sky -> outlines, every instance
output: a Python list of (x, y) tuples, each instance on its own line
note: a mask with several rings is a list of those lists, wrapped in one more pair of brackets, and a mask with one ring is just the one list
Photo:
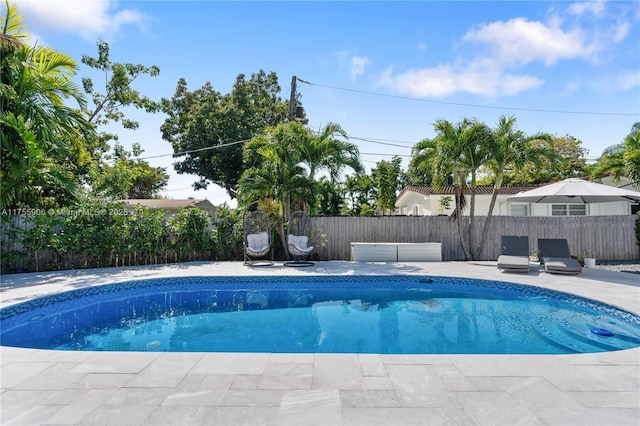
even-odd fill
[[(332, 122), (340, 124), (360, 150), (367, 171), (379, 162), (400, 155), (406, 170), (413, 145), (424, 138), (434, 138), (433, 123), (440, 118), (454, 123), (470, 117), (494, 127), (501, 115), (516, 116), (518, 129), (530, 135), (543, 131), (558, 136), (570, 135), (580, 140), (589, 160), (596, 160), (605, 148), (622, 142), (640, 116), (640, 2), (634, 1), (537, 1), (283, 2), (278, 1), (240, 2), (202, 1), (14, 0), (34, 40), (75, 57), (80, 66), (77, 78), (91, 77), (98, 92), (105, 77), (80, 63), (83, 54), (96, 57), (98, 40), (109, 42), (111, 61), (160, 67), (159, 77), (143, 76), (132, 87), (154, 100), (173, 97), (178, 80), (183, 77), (192, 91), (209, 82), (219, 93), (229, 93), (238, 73), (248, 76), (261, 70), (277, 73), (285, 101), (289, 98), (292, 75), (298, 77), (297, 89), (313, 130)], [(145, 151), (142, 155), (153, 167), (166, 167), (170, 179), (164, 197), (176, 199), (193, 197), (236, 206), (222, 188), (212, 184), (205, 190), (194, 191), (190, 186), (199, 178), (174, 172), (171, 143), (163, 140), (159, 129), (165, 118), (164, 113), (150, 114), (134, 109), (125, 109), (126, 116), (140, 121), (140, 127), (134, 131), (111, 126), (104, 130), (115, 131), (126, 148), (137, 141)]]

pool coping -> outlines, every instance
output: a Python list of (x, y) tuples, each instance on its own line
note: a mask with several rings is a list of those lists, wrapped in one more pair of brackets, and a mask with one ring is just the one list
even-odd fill
[[(640, 348), (608, 353), (565, 355), (384, 355), (322, 354), (62, 352), (1, 347), (0, 424), (335, 424), (597, 424), (637, 424), (640, 419)], [(317, 262), (312, 268), (290, 268), (277, 263), (268, 267), (247, 267), (238, 262), (196, 262), (187, 264), (38, 273), (0, 277), (0, 306), (4, 307), (43, 295), (88, 286), (141, 279), (194, 275), (369, 275), (402, 274), (457, 276), (513, 282), (557, 290), (601, 301), (640, 315), (640, 283), (635, 275), (587, 268), (578, 276), (547, 275), (534, 266), (528, 274), (501, 273), (494, 262), (382, 263), (370, 262)]]

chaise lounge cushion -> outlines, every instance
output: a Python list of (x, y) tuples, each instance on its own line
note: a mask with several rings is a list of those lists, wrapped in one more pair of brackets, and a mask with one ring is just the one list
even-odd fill
[(544, 261), (545, 270), (550, 273), (555, 273), (576, 274), (582, 272), (582, 266), (575, 259), (571, 258), (557, 258), (552, 257), (548, 258), (545, 258)]
[(498, 259), (497, 264), (498, 269), (508, 270), (515, 271), (529, 271), (530, 268), (529, 259), (528, 257), (509, 255), (500, 255)]
[(503, 271), (520, 272), (528, 272), (530, 267), (529, 260), (529, 243), (528, 236), (515, 236), (505, 235), (501, 237), (501, 253), (497, 261), (497, 268)]
[(582, 267), (571, 255), (567, 240), (565, 239), (538, 239), (538, 247), (540, 251), (540, 256), (546, 272), (550, 273), (565, 274), (578, 274), (582, 272)]

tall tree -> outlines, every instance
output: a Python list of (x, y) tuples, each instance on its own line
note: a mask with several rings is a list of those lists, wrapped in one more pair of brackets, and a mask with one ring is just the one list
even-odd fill
[(344, 186), (342, 183), (335, 183), (325, 176), (322, 176), (317, 182), (316, 200), (310, 211), (311, 215), (323, 215), (336, 216), (340, 215), (343, 206), (345, 193)]
[(207, 83), (199, 89), (192, 92), (188, 90), (186, 80), (180, 79), (172, 99), (162, 99), (162, 111), (169, 116), (161, 126), (163, 138), (172, 144), (175, 156), (182, 158), (173, 165), (178, 173), (194, 174), (200, 179), (192, 185), (197, 189), (206, 188), (211, 182), (224, 188), (232, 199), (236, 197), (240, 178), (245, 168), (243, 160), (243, 144), (267, 128), (285, 122), (289, 104), (278, 96), (281, 90), (276, 73), (272, 72), (268, 74), (261, 70), (247, 80), (244, 74), (238, 74), (231, 93), (223, 95)]
[(314, 200), (314, 186), (308, 175), (300, 149), (303, 139), (308, 137), (310, 131), (301, 124), (296, 122), (289, 122), (267, 129), (244, 146), (244, 158), (251, 166), (244, 171), (239, 183), (239, 200), (243, 206), (264, 199), (272, 199), (277, 201), (280, 207), (279, 232), (283, 246), (287, 247), (284, 226), (285, 218), (289, 218), (292, 204), (301, 203), (312, 204)]
[(345, 183), (346, 184), (347, 192), (352, 200), (350, 214), (356, 216), (361, 214), (363, 206), (367, 205), (369, 207), (374, 210), (377, 206), (377, 188), (373, 177), (364, 173), (353, 176), (347, 176)]
[(625, 138), (624, 143), (625, 149), (623, 157), (625, 172), (630, 179), (634, 181), (640, 181), (640, 122), (636, 122), (632, 127), (631, 131)]
[[(412, 149), (412, 153), (407, 172), (410, 183), (414, 185), (431, 185), (434, 180), (434, 172), (437, 166), (438, 153), (437, 140), (429, 139), (423, 139), (416, 144)], [(453, 177), (450, 173), (445, 180), (447, 185), (453, 185)], [(443, 174), (447, 171), (441, 171)]]
[[(472, 237), (474, 230), (475, 216), (475, 192), (478, 171), (485, 163), (489, 156), (489, 148), (492, 142), (491, 131), (486, 125), (475, 120), (466, 119), (454, 124), (445, 120), (439, 120), (434, 123), (435, 138), (422, 140), (414, 148), (413, 153), (421, 156), (423, 164), (416, 163), (415, 166), (432, 171), (434, 187), (439, 188), (451, 182), (457, 187), (455, 198), (455, 209), (451, 217), (456, 220), (461, 245), (467, 259), (473, 258), (474, 252)], [(462, 229), (462, 213), (466, 206), (466, 195), (471, 192), (469, 227), (466, 237)]]
[(394, 156), (391, 161), (383, 160), (377, 163), (375, 168), (370, 172), (377, 188), (377, 206), (383, 213), (387, 212), (389, 215), (394, 211), (397, 198), (397, 193), (400, 188), (401, 184), (400, 178), (401, 174), (401, 158), (398, 156)]
[[(110, 60), (110, 47), (106, 41), (97, 41), (98, 57), (96, 58), (86, 55), (82, 55), (82, 63), (104, 74), (105, 88), (105, 94), (95, 90), (93, 79), (83, 76), (82, 81), (85, 92), (92, 97), (93, 108), (87, 110), (89, 121), (97, 125), (106, 124), (110, 122), (120, 122), (124, 128), (134, 130), (139, 127), (139, 122), (127, 118), (121, 108), (131, 106), (139, 109), (143, 109), (147, 112), (154, 113), (159, 110), (160, 104), (141, 94), (133, 88), (134, 81), (145, 74), (154, 77), (159, 75), (160, 69), (156, 65), (148, 67), (141, 64), (123, 63), (115, 63)], [(113, 139), (117, 139), (117, 136), (113, 135)]]
[(0, 207), (46, 207), (71, 202), (75, 199), (78, 182), (76, 178), (76, 169), (84, 160), (87, 153), (82, 139), (91, 135), (93, 130), (78, 110), (67, 105), (68, 101), (76, 102), (82, 108), (85, 104), (81, 89), (71, 81), (77, 70), (77, 64), (71, 57), (46, 46), (31, 46), (25, 43), (29, 35), (16, 7), (6, 1), (6, 15), (1, 17), (2, 24), (0, 60), (1, 89), (0, 94), (0, 123), (1, 155), (0, 178), (2, 185), (0, 192)]
[(480, 257), (487, 237), (498, 192), (502, 186), (505, 175), (509, 170), (521, 171), (527, 163), (532, 164), (536, 167), (540, 168), (544, 161), (552, 162), (555, 157), (555, 151), (549, 148), (553, 136), (543, 133), (529, 136), (516, 128), (516, 118), (512, 116), (500, 116), (498, 122), (497, 127), (492, 130), (494, 140), (489, 145), (489, 154), (485, 166), (490, 173), (490, 177), (493, 181), (493, 188), (491, 200), (480, 241), (475, 252), (476, 259)]
[(621, 143), (606, 148), (601, 156), (596, 163), (591, 174), (593, 178), (599, 178), (608, 172), (618, 183), (621, 177), (627, 177), (633, 181), (640, 181), (640, 122), (636, 122), (632, 127), (630, 132)]
[(586, 156), (588, 151), (581, 146), (581, 141), (570, 135), (567, 135), (562, 137), (554, 136), (550, 140), (546, 139), (531, 140), (532, 148), (539, 149), (546, 153), (539, 163), (528, 161), (525, 166), (518, 170), (514, 170), (504, 175), (504, 183), (508, 183), (512, 185), (525, 185), (540, 184), (558, 181), (568, 178), (583, 176), (587, 174)]
[[(90, 77), (82, 77), (83, 90), (91, 99), (91, 103), (84, 110), (88, 121), (97, 129), (112, 123), (120, 123), (125, 130), (136, 130), (139, 126), (139, 122), (128, 118), (123, 111), (123, 107), (134, 107), (150, 113), (155, 113), (159, 111), (160, 103), (152, 100), (134, 88), (134, 83), (143, 76), (157, 77), (161, 70), (156, 66), (147, 66), (140, 64), (112, 62), (110, 58), (110, 48), (108, 43), (104, 41), (97, 41), (98, 57), (82, 55), (82, 63), (100, 74), (100, 81), (104, 81), (104, 87), (98, 87)], [(87, 171), (91, 177), (99, 177), (101, 169), (109, 167), (104, 161), (112, 156), (107, 154), (111, 148), (111, 141), (119, 142), (118, 134), (101, 131), (87, 141), (93, 156), (92, 169)], [(162, 185), (161, 181), (155, 183)]]
[(346, 196), (349, 200), (349, 205), (343, 210), (342, 214), (356, 216), (360, 214), (363, 205), (375, 205), (375, 200), (377, 197), (377, 192), (372, 177), (366, 174), (347, 175), (344, 183)]
[(158, 197), (161, 190), (166, 187), (169, 177), (166, 173), (166, 169), (161, 167), (153, 167), (147, 162), (139, 158), (143, 151), (139, 143), (133, 143), (132, 152), (125, 150), (123, 146), (116, 142), (113, 155), (108, 155), (106, 160), (111, 160), (104, 164), (93, 180), (93, 191), (96, 196), (113, 200), (124, 199), (145, 199)]
[(359, 149), (356, 145), (347, 141), (348, 137), (346, 133), (338, 123), (329, 123), (323, 127), (315, 134), (310, 133), (309, 137), (304, 139), (300, 147), (305, 162), (309, 168), (309, 176), (311, 180), (315, 180), (317, 171), (325, 170), (329, 172), (329, 176), (332, 182), (338, 182), (341, 172), (345, 167), (349, 167), (356, 173), (361, 173), (365, 170), (360, 160)]

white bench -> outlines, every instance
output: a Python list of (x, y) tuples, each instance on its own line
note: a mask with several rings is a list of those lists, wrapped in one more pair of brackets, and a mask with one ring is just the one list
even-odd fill
[(414, 262), (437, 261), (442, 261), (442, 254), (441, 243), (425, 242), (427, 243), (382, 243), (360, 242), (351, 242), (351, 261), (391, 262)]

